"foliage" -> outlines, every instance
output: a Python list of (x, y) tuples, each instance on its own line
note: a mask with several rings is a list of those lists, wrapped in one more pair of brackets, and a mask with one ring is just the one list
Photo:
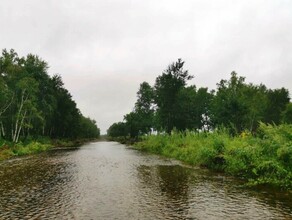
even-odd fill
[(81, 116), (80, 119), (79, 126), (80, 126), (79, 130), (80, 130), (78, 137), (81, 138), (98, 138), (100, 135), (100, 129), (97, 127), (96, 122), (96, 121), (91, 119), (88, 117)]
[[(178, 61), (171, 64), (168, 67), (161, 75), (157, 77), (153, 88), (146, 82), (141, 83), (137, 96), (137, 101), (132, 112), (125, 115), (123, 124), (119, 124), (120, 128), (124, 131), (119, 133), (124, 137), (136, 138), (142, 135), (149, 134), (154, 130), (170, 134), (173, 129), (181, 131), (191, 130), (194, 131), (212, 131), (225, 127), (231, 135), (238, 135), (245, 131), (255, 134), (258, 129), (260, 121), (267, 123), (273, 123), (277, 125), (281, 122), (288, 123), (292, 123), (291, 114), (292, 110), (288, 90), (284, 88), (271, 90), (267, 88), (264, 84), (256, 85), (251, 83), (247, 84), (244, 77), (240, 76), (233, 70), (229, 80), (221, 80), (217, 85), (217, 90), (208, 91), (208, 88), (198, 88), (194, 85), (187, 86), (188, 81), (193, 78), (184, 67), (185, 62), (178, 58)], [(108, 133), (109, 137), (112, 134)]]
[(283, 111), (281, 115), (282, 117), (282, 122), (285, 123), (292, 124), (292, 103), (288, 103), (286, 106), (285, 110)]
[(151, 128), (153, 127), (154, 119), (154, 91), (152, 87), (146, 82), (140, 83), (140, 87), (137, 93), (137, 100), (135, 104), (134, 113), (136, 113), (138, 117), (137, 116), (139, 134), (146, 134), (151, 132)]
[(107, 131), (108, 136), (111, 137), (124, 137), (128, 135), (127, 125), (126, 124), (122, 122), (117, 122), (119, 123), (115, 123), (111, 125)]
[(27, 143), (19, 142), (15, 144), (15, 143), (3, 140), (0, 140), (0, 161), (6, 159), (16, 156), (20, 156), (38, 153), (45, 151), (46, 151), (52, 148), (52, 144), (50, 142), (44, 141), (47, 143), (43, 143), (36, 141), (31, 141)]
[(45, 151), (46, 151), (51, 148), (52, 148), (52, 145), (48, 144), (42, 144), (38, 142), (30, 142), (28, 145), (24, 146), (21, 142), (19, 143), (18, 143), (12, 147), (12, 151), (14, 156), (20, 156), (30, 154), (39, 153)]
[(281, 113), (285, 108), (286, 104), (289, 103), (289, 94), (287, 90), (283, 88), (281, 89), (269, 90), (263, 85), (245, 84), (245, 77), (238, 77), (236, 72), (232, 72), (230, 80), (222, 80), (217, 85), (217, 90), (212, 103), (211, 116), (212, 114), (212, 121), (215, 126), (222, 125), (228, 128), (232, 134), (239, 134), (245, 130), (249, 130), (251, 132), (255, 132), (258, 127), (258, 122), (261, 121), (268, 123), (272, 123), (279, 124), (281, 117)]
[(155, 103), (157, 107), (156, 112), (158, 119), (158, 128), (165, 130), (169, 134), (173, 128), (178, 126), (176, 118), (179, 113), (176, 108), (178, 99), (178, 95), (181, 89), (183, 89), (186, 85), (188, 80), (192, 79), (194, 76), (189, 75), (188, 71), (183, 69), (184, 63), (180, 58), (178, 61), (169, 65), (167, 69), (162, 73), (162, 75), (157, 77), (154, 85), (155, 91)]
[(290, 100), (289, 97), (289, 93), (287, 89), (283, 88), (280, 89), (270, 90), (267, 91), (268, 103), (264, 121), (268, 123), (271, 123), (280, 124), (281, 120), (281, 114), (285, 109)]
[[(235, 72), (231, 73), (230, 79), (220, 81), (217, 85), (217, 90), (208, 92), (208, 88), (198, 88), (194, 85), (187, 86), (188, 81), (193, 78), (184, 67), (184, 62), (180, 59), (173, 63), (157, 78), (153, 87), (145, 82), (141, 84), (137, 94), (138, 98), (133, 111), (124, 116), (124, 122), (114, 123), (108, 130), (108, 136), (112, 139), (127, 143), (127, 139), (143, 140), (134, 146), (138, 149), (145, 150), (182, 160), (191, 164), (198, 165), (218, 170), (247, 179), (250, 184), (270, 184), (284, 188), (292, 189), (292, 109), (288, 90), (284, 88), (278, 89), (268, 89), (264, 84), (256, 85), (251, 83), (247, 84), (244, 77), (240, 76)], [(155, 129), (158, 135), (148, 135)]]
[(226, 130), (218, 130), (212, 133), (202, 132), (201, 133), (188, 131), (184, 132), (173, 132), (169, 134), (152, 135), (143, 137), (142, 141), (135, 144), (135, 148), (151, 152), (178, 159), (194, 165), (207, 167), (212, 169), (224, 171), (229, 174), (247, 179), (249, 185), (268, 184), (287, 189), (292, 189), (292, 125), (283, 124), (278, 126), (261, 123), (259, 127), (259, 134), (255, 137), (248, 131), (244, 131), (241, 135), (235, 136), (230, 136)]
[(57, 75), (50, 77), (47, 72), (48, 68), (48, 64), (35, 55), (29, 54), (25, 57), (19, 57), (17, 53), (13, 50), (3, 50), (0, 59), (0, 138), (17, 143), (20, 141), (34, 140), (44, 136), (52, 138), (69, 138), (73, 139), (82, 138), (95, 138), (99, 136), (99, 130), (95, 121), (83, 116), (80, 112), (70, 93), (64, 87), (61, 77)]

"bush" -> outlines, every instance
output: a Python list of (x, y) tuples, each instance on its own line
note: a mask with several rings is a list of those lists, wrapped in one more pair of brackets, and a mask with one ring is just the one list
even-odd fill
[(24, 145), (20, 142), (21, 143), (17, 143), (12, 149), (13, 154), (17, 156), (25, 155), (30, 154), (39, 153), (47, 150), (51, 148), (51, 145), (49, 144), (42, 144), (38, 142), (30, 142), (29, 144), (25, 145)]
[(135, 148), (163, 155), (169, 157), (175, 158), (193, 165), (207, 167), (212, 169), (224, 171), (229, 174), (247, 179), (249, 181), (249, 185), (268, 184), (288, 189), (292, 189), (292, 125), (285, 124), (277, 126), (260, 123), (259, 131), (256, 136), (253, 136), (247, 131), (238, 136), (229, 136), (227, 131), (221, 130), (211, 133), (200, 133), (188, 131), (183, 133), (177, 132), (173, 132), (169, 135), (165, 134), (147, 136), (143, 137), (142, 141), (135, 144)]

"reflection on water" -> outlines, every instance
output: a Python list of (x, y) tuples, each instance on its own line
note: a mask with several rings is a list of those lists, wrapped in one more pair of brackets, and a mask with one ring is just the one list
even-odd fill
[(44, 154), (1, 162), (0, 167), (0, 219), (292, 219), (292, 207), (291, 194), (283, 192), (265, 189), (257, 190), (251, 190), (243, 188), (240, 182), (228, 177), (203, 170), (187, 167), (174, 160), (170, 160), (128, 149), (123, 145), (110, 142), (99, 142), (86, 145), (79, 149), (54, 151)]

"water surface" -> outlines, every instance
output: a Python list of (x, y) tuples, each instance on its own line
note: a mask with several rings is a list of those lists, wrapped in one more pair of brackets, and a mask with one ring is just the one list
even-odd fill
[(286, 192), (277, 191), (266, 189), (252, 190), (242, 187), (242, 182), (230, 177), (200, 169), (196, 169), (186, 166), (175, 160), (167, 159), (130, 149), (123, 145), (113, 142), (96, 142), (74, 149), (56, 150), (43, 154), (9, 160), (0, 163), (0, 219), (266, 219), (292, 219), (292, 195)]

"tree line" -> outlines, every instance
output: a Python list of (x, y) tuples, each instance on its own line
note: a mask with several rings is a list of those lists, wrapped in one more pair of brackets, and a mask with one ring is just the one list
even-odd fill
[(46, 136), (52, 138), (68, 138), (72, 139), (83, 138), (95, 138), (99, 136), (100, 131), (96, 124), (96, 121), (82, 115), (71, 95), (65, 87), (60, 75), (55, 75), (51, 77), (48, 74), (48, 64), (36, 55), (29, 54), (25, 57), (19, 57), (17, 53), (12, 49), (8, 51), (4, 49), (0, 58), (0, 138), (16, 142), (28, 138), (37, 138), (42, 136)]
[(292, 103), (290, 103), (289, 92), (286, 88), (274, 89), (269, 89), (263, 84), (257, 85), (250, 83), (246, 83), (244, 77), (240, 76), (235, 72), (231, 73), (230, 79), (226, 80), (221, 80), (217, 85), (216, 90), (210, 90), (204, 87), (198, 88), (194, 85), (188, 85), (188, 83), (194, 76), (184, 69), (185, 62), (180, 59), (172, 63), (157, 77), (153, 86), (146, 82), (141, 83), (137, 95), (137, 100), (132, 111), (124, 116), (124, 120), (111, 125), (107, 132), (109, 137), (117, 137), (122, 136), (127, 137), (136, 138), (140, 135), (148, 134), (154, 131), (170, 133), (174, 129), (181, 131), (189, 130), (198, 131), (210, 131), (222, 127), (228, 130), (230, 134), (234, 135), (239, 134), (244, 131), (255, 133), (261, 122), (272, 124), (288, 123), (292, 123)]

